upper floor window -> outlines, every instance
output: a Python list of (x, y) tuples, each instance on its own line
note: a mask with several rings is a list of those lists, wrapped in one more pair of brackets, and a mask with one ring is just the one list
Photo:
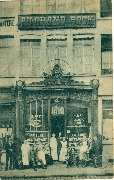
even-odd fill
[(111, 100), (103, 100), (103, 119), (113, 119), (113, 101)]
[(110, 34), (106, 34), (104, 35), (105, 34), (101, 35), (101, 74), (105, 75), (106, 74), (112, 74), (113, 72), (113, 65), (112, 50), (112, 35)]
[(73, 54), (74, 74), (78, 74), (93, 73), (94, 71), (94, 38), (83, 38), (79, 37), (81, 38), (74, 38), (73, 43)]
[(13, 76), (14, 74), (14, 62), (13, 64), (14, 58), (14, 37), (12, 36), (0, 36), (0, 76)]
[(63, 40), (59, 39), (48, 39), (47, 42), (47, 55), (49, 66), (48, 72), (49, 70), (50, 72), (53, 68), (55, 64), (60, 63), (61, 67), (64, 71), (66, 70), (66, 66), (67, 52), (67, 43), (66, 39), (61, 39)]
[(22, 14), (39, 14), (40, 12), (40, 0), (22, 0), (21, 4)]
[(100, 5), (101, 13), (100, 11), (101, 17), (111, 17), (112, 15), (112, 0), (100, 0), (100, 3), (101, 7)]
[(20, 76), (35, 76), (40, 75), (43, 73), (41, 72), (42, 68), (41, 66), (42, 62), (40, 60), (40, 40), (38, 39), (22, 39), (20, 40), (21, 50), (21, 58), (20, 67), (21, 73), (20, 71)]

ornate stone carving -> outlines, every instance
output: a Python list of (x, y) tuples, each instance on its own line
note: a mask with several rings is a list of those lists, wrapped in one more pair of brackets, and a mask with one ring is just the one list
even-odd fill
[(58, 64), (56, 64), (53, 69), (51, 74), (49, 75), (45, 73), (44, 74), (45, 81), (44, 79), (44, 85), (47, 85), (45, 86), (50, 85), (66, 85), (64, 86), (71, 85), (75, 85), (76, 83), (83, 84), (83, 82), (80, 82), (72, 80), (72, 78), (73, 76), (69, 74), (64, 74), (62, 69), (61, 68)]

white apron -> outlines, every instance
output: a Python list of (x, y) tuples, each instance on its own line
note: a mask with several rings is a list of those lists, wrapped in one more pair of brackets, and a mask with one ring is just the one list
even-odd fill
[(50, 140), (51, 154), (51, 155), (53, 159), (54, 160), (58, 160), (57, 149), (57, 141), (55, 137), (51, 137)]
[(29, 157), (30, 147), (28, 143), (26, 144), (22, 144), (21, 151), (22, 149), (22, 159), (23, 165), (29, 165)]
[(67, 151), (67, 141), (63, 141), (61, 142), (62, 146), (60, 153), (59, 160), (59, 161), (63, 161), (63, 163), (66, 159)]

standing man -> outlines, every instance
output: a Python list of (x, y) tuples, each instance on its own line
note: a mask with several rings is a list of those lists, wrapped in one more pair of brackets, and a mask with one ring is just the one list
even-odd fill
[(51, 151), (51, 155), (54, 161), (58, 160), (57, 149), (57, 141), (55, 137), (55, 134), (53, 133), (51, 138), (50, 139), (50, 145)]
[(60, 152), (62, 147), (61, 140), (62, 136), (61, 138), (61, 133), (60, 131), (59, 136), (57, 140), (57, 148), (58, 160), (59, 161)]
[(2, 155), (2, 141), (0, 139), (0, 172), (2, 169), (1, 159)]
[(23, 167), (27, 167), (28, 169), (29, 165), (29, 158), (30, 150), (30, 146), (27, 140), (24, 140), (24, 142), (21, 147), (22, 155), (22, 159)]
[(13, 159), (13, 169), (18, 169), (19, 167), (19, 161), (18, 163), (21, 153), (21, 146), (17, 138), (14, 138), (13, 144), (12, 145)]
[(13, 165), (13, 158), (12, 149), (12, 145), (10, 144), (8, 138), (5, 144), (6, 156), (6, 165), (5, 169), (7, 172), (8, 168), (8, 164), (9, 164), (8, 162), (10, 161), (10, 165), (9, 168), (10, 169), (12, 169)]

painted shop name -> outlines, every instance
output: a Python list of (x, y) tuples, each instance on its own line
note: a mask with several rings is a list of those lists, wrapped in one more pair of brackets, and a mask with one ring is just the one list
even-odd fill
[(96, 14), (92, 13), (88, 13), (86, 14), (52, 14), (48, 15), (46, 14), (40, 15), (42, 14), (34, 15), (19, 15), (18, 18), (18, 28), (21, 30), (26, 30), (43, 29), (50, 29), (73, 28), (95, 28), (96, 26)]
[(12, 19), (7, 18), (9, 19), (4, 18), (6, 19), (2, 18), (0, 18), (0, 27), (9, 26), (14, 26), (14, 19), (10, 18)]

